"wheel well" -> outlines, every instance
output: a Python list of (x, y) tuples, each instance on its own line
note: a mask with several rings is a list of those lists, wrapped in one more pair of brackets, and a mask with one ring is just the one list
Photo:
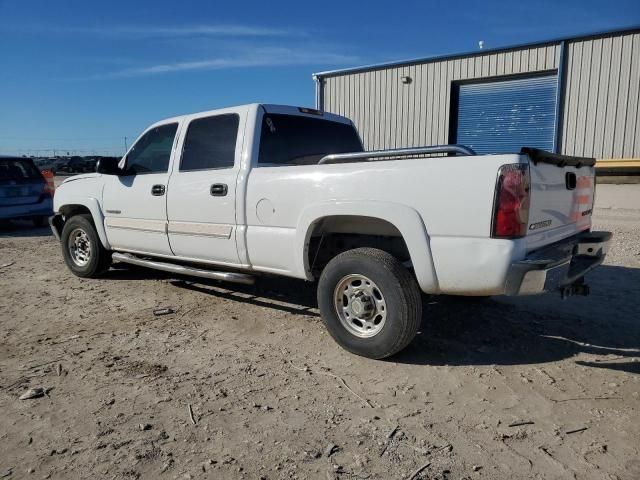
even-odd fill
[(53, 225), (56, 229), (59, 235), (61, 235), (64, 225), (68, 219), (76, 215), (83, 214), (91, 214), (90, 209), (83, 205), (73, 204), (70, 205), (65, 205), (60, 208), (58, 213), (62, 214), (62, 217), (56, 216), (53, 221)]
[(61, 207), (59, 211), (65, 218), (65, 220), (73, 216), (80, 214), (91, 214), (90, 209), (83, 205), (71, 204), (73, 205), (65, 205)]
[(328, 262), (337, 255), (348, 250), (363, 247), (376, 248), (387, 252), (402, 262), (410, 261), (409, 251), (400, 231), (390, 222), (374, 217), (342, 215), (322, 218), (315, 223), (308, 239), (307, 250), (307, 267), (316, 279)]

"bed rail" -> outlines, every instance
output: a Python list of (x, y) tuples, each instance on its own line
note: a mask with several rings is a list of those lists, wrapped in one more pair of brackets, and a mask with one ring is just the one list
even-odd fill
[(406, 157), (424, 154), (451, 153), (459, 154), (469, 156), (476, 155), (475, 151), (470, 148), (463, 145), (441, 145), (396, 149), (382, 150), (363, 152), (346, 153), (326, 155), (318, 161), (319, 165), (325, 164), (342, 163), (346, 163), (356, 161), (370, 161), (381, 158), (396, 157)]

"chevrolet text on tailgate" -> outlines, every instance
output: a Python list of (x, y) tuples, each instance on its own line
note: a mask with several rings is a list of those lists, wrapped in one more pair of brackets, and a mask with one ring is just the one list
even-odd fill
[(70, 177), (56, 190), (51, 227), (61, 242), (66, 266), (79, 277), (95, 277), (106, 271), (114, 260), (175, 273), (249, 284), (260, 274), (275, 274), (317, 282), (318, 305), (327, 328), (337, 343), (353, 353), (379, 359), (395, 354), (410, 343), (422, 323), (422, 293), (475, 296), (536, 294), (559, 290), (562, 295), (589, 294), (583, 275), (604, 261), (611, 233), (590, 231), (595, 184), (593, 159), (570, 157), (524, 147), (520, 153), (478, 156), (468, 147), (452, 145), (366, 152), (350, 119), (311, 109), (255, 104), (171, 118), (150, 126), (120, 161), (101, 160), (96, 173)]

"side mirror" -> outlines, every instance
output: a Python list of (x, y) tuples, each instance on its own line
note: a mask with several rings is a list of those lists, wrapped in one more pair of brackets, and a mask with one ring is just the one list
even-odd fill
[(121, 175), (123, 172), (119, 169), (118, 165), (121, 159), (113, 158), (101, 158), (97, 163), (96, 169), (97, 173), (108, 175)]

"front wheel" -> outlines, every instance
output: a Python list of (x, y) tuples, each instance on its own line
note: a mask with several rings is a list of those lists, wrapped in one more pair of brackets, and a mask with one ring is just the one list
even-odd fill
[(395, 257), (381, 250), (370, 248), (357, 248), (343, 253), (333, 258), (327, 265), (321, 275), (318, 287), (318, 303), (323, 320), (329, 332), (339, 345), (351, 352), (369, 358), (380, 359), (393, 355), (407, 346), (415, 336), (420, 326), (422, 310), (421, 295), (415, 278)]
[(68, 219), (63, 228), (61, 236), (61, 241), (64, 260), (69, 269), (77, 276), (85, 278), (94, 278), (99, 276), (109, 268), (111, 263), (111, 255), (109, 251), (104, 248), (95, 229), (91, 215), (87, 214), (79, 214)]

